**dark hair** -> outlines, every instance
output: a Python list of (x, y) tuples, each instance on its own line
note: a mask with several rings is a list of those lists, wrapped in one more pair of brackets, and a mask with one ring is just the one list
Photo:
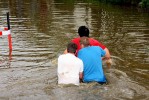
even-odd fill
[(85, 47), (90, 46), (89, 38), (87, 37), (81, 37), (80, 40), (80, 44), (83, 44), (84, 46)]
[(80, 37), (87, 36), (85, 37), (89, 37), (89, 31), (88, 27), (84, 26), (80, 26), (78, 30), (78, 33)]
[(68, 42), (67, 48), (67, 52), (70, 53), (75, 53), (77, 49), (77, 45), (74, 43), (70, 42), (69, 44)]

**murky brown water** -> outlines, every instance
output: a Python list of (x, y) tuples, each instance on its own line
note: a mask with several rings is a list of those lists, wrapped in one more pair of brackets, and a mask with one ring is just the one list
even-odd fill
[[(7, 41), (7, 36), (0, 37), (0, 100), (42, 100), (40, 99), (49, 100), (149, 100), (149, 75), (148, 77), (149, 71), (149, 14), (134, 8), (131, 8), (106, 5), (95, 2), (86, 2), (82, 0), (78, 0), (73, 2), (73, 0), (4, 0), (0, 0), (0, 26), (7, 26), (6, 21), (6, 12), (10, 12), (10, 16), (11, 28), (13, 47), (12, 54), (9, 54), (9, 51)], [(57, 78), (56, 74), (57, 62), (56, 60), (59, 55), (62, 54), (68, 41), (77, 36), (77, 30), (80, 25), (86, 25), (90, 28), (91, 32), (91, 36), (100, 41), (108, 47), (111, 53), (113, 62), (112, 66), (109, 70), (105, 68), (105, 72), (107, 77), (109, 81), (109, 85), (99, 85), (95, 83), (87, 84), (83, 84), (79, 87), (70, 86), (64, 87), (58, 87), (56, 83), (57, 83)]]

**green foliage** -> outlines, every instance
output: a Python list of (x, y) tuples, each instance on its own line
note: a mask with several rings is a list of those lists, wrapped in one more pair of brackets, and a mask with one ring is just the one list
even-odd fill
[(149, 8), (149, 0), (141, 0), (141, 2), (139, 4), (140, 7), (145, 8)]
[(139, 4), (139, 7), (145, 8), (149, 8), (149, 0), (100, 0), (98, 1), (109, 3), (121, 5), (133, 5), (138, 6)]
[[(149, 8), (149, 0), (81, 0), (84, 2), (93, 3), (98, 4), (100, 2), (104, 2), (113, 4), (122, 5), (133, 5), (138, 6), (142, 8)], [(75, 0), (54, 0), (57, 2), (62, 2), (66, 3), (71, 4), (75, 3)]]
[(117, 4), (126, 5), (127, 4), (132, 5), (136, 5), (142, 0), (100, 0), (98, 1), (103, 1), (109, 3)]

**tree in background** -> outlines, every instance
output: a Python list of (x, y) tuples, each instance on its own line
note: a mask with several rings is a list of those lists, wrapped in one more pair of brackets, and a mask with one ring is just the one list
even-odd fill
[(109, 3), (121, 5), (131, 5), (138, 6), (142, 8), (149, 8), (149, 0), (100, 0), (98, 1)]
[(140, 7), (145, 8), (149, 8), (149, 0), (141, 0), (141, 2), (139, 4)]

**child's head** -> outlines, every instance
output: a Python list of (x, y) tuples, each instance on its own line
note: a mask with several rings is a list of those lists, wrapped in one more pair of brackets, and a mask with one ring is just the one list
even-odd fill
[(81, 48), (90, 46), (89, 38), (87, 37), (82, 37), (81, 36), (80, 41)]
[(67, 48), (67, 52), (70, 53), (74, 53), (75, 54), (77, 49), (77, 45), (74, 43), (70, 42), (69, 44), (68, 42)]
[(80, 37), (86, 36), (84, 37), (89, 37), (89, 31), (88, 27), (84, 26), (80, 26), (78, 30), (78, 33)]

